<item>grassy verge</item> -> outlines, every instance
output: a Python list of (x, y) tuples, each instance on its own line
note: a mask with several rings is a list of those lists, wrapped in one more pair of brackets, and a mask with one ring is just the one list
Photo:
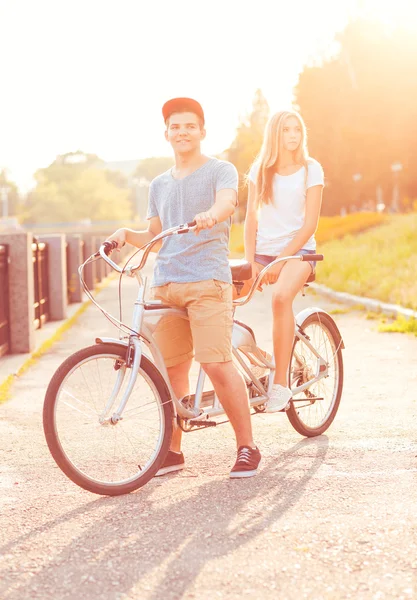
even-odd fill
[(415, 335), (417, 338), (417, 319), (412, 318), (408, 319), (400, 315), (394, 321), (390, 322), (383, 322), (379, 323), (378, 327), (378, 331), (383, 332), (390, 332), (409, 333)]
[[(387, 217), (383, 215), (368, 213), (358, 213), (344, 217), (329, 217), (321, 219), (317, 235), (318, 251), (326, 256), (324, 262), (317, 265), (317, 281), (334, 290), (371, 298), (417, 310), (417, 213)], [(232, 227), (230, 243), (231, 257), (242, 256), (244, 250), (243, 239), (243, 224), (237, 224)], [(339, 236), (339, 239), (331, 239), (332, 236)]]
[(386, 302), (417, 310), (417, 269), (416, 265), (417, 249), (417, 213), (391, 217), (384, 225), (358, 235), (349, 235), (340, 240), (330, 241), (319, 246), (319, 251), (325, 255), (325, 261), (317, 266), (317, 281), (334, 290), (346, 292), (351, 294), (373, 298)]
[[(317, 243), (320, 245), (332, 240), (341, 238), (350, 234), (356, 234), (385, 223), (388, 219), (386, 215), (375, 213), (357, 213), (344, 216), (326, 217), (321, 217), (316, 235)], [(244, 235), (243, 224), (233, 224), (231, 231), (229, 248), (233, 257), (238, 257), (243, 256), (244, 250)]]

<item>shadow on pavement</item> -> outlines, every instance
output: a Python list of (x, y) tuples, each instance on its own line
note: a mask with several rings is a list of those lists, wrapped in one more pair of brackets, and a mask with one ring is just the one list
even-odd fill
[[(40, 571), (34, 573), (30, 580), (9, 591), (3, 589), (1, 597), (10, 600), (19, 600), (23, 597), (56, 598), (104, 598), (114, 600), (122, 598), (151, 575), (157, 579), (156, 587), (147, 587), (147, 597), (154, 600), (182, 597), (208, 562), (228, 555), (285, 517), (286, 512), (302, 500), (306, 485), (318, 470), (326, 456), (330, 444), (326, 435), (316, 438), (302, 440), (278, 457), (275, 462), (269, 457), (267, 466), (261, 470), (257, 477), (240, 480), (205, 481), (191, 489), (189, 498), (185, 501), (181, 492), (179, 500), (170, 494), (168, 507), (165, 498), (161, 507), (152, 496), (156, 485), (162, 485), (161, 480), (152, 482), (137, 492), (127, 496), (112, 498), (100, 498), (43, 525), (2, 548), (0, 552), (11, 551), (18, 544), (23, 544), (39, 533), (45, 534), (61, 523), (88, 514), (90, 523), (83, 533), (75, 538)], [(91, 515), (103, 505), (114, 509), (91, 525)]]

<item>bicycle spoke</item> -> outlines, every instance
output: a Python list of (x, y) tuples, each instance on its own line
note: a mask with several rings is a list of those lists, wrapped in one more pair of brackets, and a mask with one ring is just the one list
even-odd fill
[[(55, 425), (61, 445), (68, 459), (78, 471), (95, 481), (106, 483), (129, 481), (138, 476), (138, 465), (141, 464), (141, 474), (152, 463), (161, 443), (161, 433), (163, 425), (163, 407), (153, 383), (141, 369), (138, 373), (138, 377), (120, 420), (114, 423), (108, 420), (103, 423), (99, 423), (99, 417), (114, 392), (119, 370), (114, 369), (114, 363), (120, 357), (98, 355), (82, 362), (70, 372), (61, 389), (56, 402), (55, 417)], [(128, 383), (124, 379), (113, 406), (117, 407), (127, 387)]]
[[(336, 397), (338, 384), (338, 372), (337, 353), (340, 349), (336, 346), (331, 334), (319, 316), (317, 321), (308, 324), (304, 330), (309, 339), (311, 344), (327, 366), (326, 373), (321, 376), (302, 392), (295, 396), (295, 400), (308, 400), (311, 396), (323, 398), (323, 400), (298, 403), (294, 401), (294, 408), (300, 421), (308, 427), (313, 429), (321, 426), (331, 414)], [(319, 360), (312, 350), (303, 342), (302, 335), (295, 343), (292, 359), (290, 379), (293, 389), (306, 383), (311, 379), (315, 379)]]

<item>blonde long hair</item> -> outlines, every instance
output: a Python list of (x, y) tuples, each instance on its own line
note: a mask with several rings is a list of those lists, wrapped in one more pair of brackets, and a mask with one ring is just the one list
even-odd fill
[(300, 124), (302, 134), (300, 143), (295, 153), (294, 159), (296, 163), (305, 167), (305, 185), (307, 184), (308, 166), (307, 134), (305, 125), (303, 120), (299, 113), (293, 110), (286, 110), (274, 114), (270, 118), (265, 128), (263, 143), (261, 150), (255, 162), (259, 163), (259, 167), (256, 179), (257, 199), (257, 205), (268, 204), (272, 203), (272, 196), (273, 178), (277, 171), (279, 159), (283, 144), (283, 129), (286, 119), (291, 116), (296, 117)]

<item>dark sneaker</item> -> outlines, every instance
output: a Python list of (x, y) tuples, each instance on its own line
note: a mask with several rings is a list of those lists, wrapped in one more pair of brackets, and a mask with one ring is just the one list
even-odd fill
[(181, 470), (183, 469), (185, 464), (183, 452), (176, 452), (169, 450), (166, 458), (162, 466), (155, 475), (156, 477)]
[(261, 455), (258, 448), (251, 448), (247, 446), (241, 446), (238, 450), (236, 462), (230, 473), (230, 478), (240, 478), (253, 476), (257, 474), (257, 469), (261, 459)]

